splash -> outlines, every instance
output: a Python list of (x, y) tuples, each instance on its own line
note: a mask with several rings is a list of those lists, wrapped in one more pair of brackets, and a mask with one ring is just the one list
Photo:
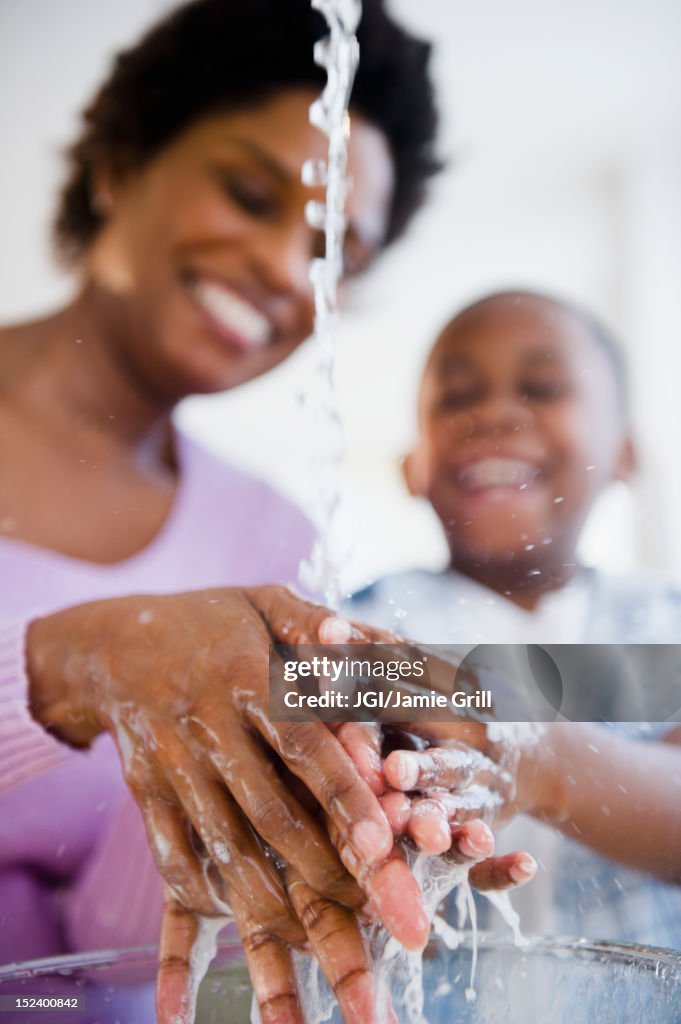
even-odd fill
[[(378, 923), (362, 927), (363, 934), (373, 967), (375, 983), (375, 1015), (372, 1024), (393, 1024), (390, 1006), (401, 1024), (427, 1024), (424, 1007), (423, 953), (408, 951)], [(454, 863), (441, 856), (424, 855), (405, 843), (404, 852), (408, 863), (423, 892), (425, 909), (432, 922), (434, 931), (451, 951), (457, 948), (463, 936), (460, 931), (436, 915), (437, 907), (455, 887), (468, 890), (468, 866)], [(335, 997), (323, 977), (317, 961), (303, 954), (295, 953), (294, 958), (299, 995), (307, 1024), (320, 1024), (340, 1020)]]
[(309, 186), (326, 186), (326, 202), (310, 200), (306, 208), (307, 221), (312, 227), (324, 231), (326, 256), (313, 260), (310, 273), (315, 301), (314, 345), (317, 351), (317, 369), (315, 393), (310, 404), (310, 415), (321, 454), (312, 467), (318, 493), (317, 502), (319, 536), (308, 562), (301, 569), (301, 579), (308, 588), (322, 594), (329, 607), (337, 608), (341, 597), (336, 543), (341, 495), (341, 469), (345, 451), (344, 433), (335, 389), (336, 340), (338, 312), (338, 286), (343, 273), (343, 245), (346, 227), (345, 204), (351, 183), (346, 173), (350, 122), (348, 106), (359, 55), (359, 48), (355, 33), (361, 17), (361, 0), (312, 0), (312, 7), (324, 14), (330, 33), (316, 44), (314, 54), (315, 62), (327, 71), (327, 83), (321, 95), (310, 107), (310, 122), (328, 137), (328, 156), (326, 161), (307, 160), (302, 169), (302, 181)]

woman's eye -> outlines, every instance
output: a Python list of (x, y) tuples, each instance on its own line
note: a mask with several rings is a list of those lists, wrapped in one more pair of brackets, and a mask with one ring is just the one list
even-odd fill
[(279, 211), (279, 205), (277, 199), (270, 190), (251, 180), (229, 175), (222, 175), (222, 182), (223, 189), (230, 199), (245, 212), (254, 217), (263, 219), (276, 216)]
[(349, 238), (345, 244), (343, 254), (343, 273), (345, 278), (348, 279), (358, 276), (368, 269), (371, 262), (371, 254), (364, 245), (354, 242)]

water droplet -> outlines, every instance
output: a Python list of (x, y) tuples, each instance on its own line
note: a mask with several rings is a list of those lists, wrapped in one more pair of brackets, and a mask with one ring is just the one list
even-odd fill
[(562, 503), (564, 500), (564, 496), (560, 496), (553, 499), (553, 503), (556, 504)]
[(525, 550), (528, 551), (534, 550), (535, 546), (533, 543), (529, 543), (525, 545)]
[(325, 186), (327, 183), (327, 166), (324, 160), (319, 160), (311, 159), (304, 162), (301, 173), (301, 180), (303, 184), (309, 187), (314, 187)]
[(308, 224), (315, 230), (321, 230), (325, 227), (326, 211), (326, 207), (323, 202), (316, 200), (308, 200), (305, 205), (305, 216)]

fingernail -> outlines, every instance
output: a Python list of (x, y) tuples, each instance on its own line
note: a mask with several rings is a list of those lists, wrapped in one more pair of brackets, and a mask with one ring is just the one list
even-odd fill
[(371, 899), (364, 904), (364, 905), (359, 912), (360, 915), (369, 921), (374, 921), (377, 915), (375, 907)]
[(529, 880), (535, 875), (537, 868), (537, 862), (529, 854), (525, 854), (518, 862), (511, 867), (509, 872), (512, 879), (519, 884)]
[(392, 847), (392, 835), (388, 827), (384, 828), (374, 821), (366, 820), (358, 823), (352, 831), (353, 844), (362, 857), (371, 864), (384, 859), (388, 856)]
[(419, 774), (419, 763), (416, 757), (412, 754), (408, 752), (398, 752), (393, 755), (393, 765), (396, 761), (396, 767), (394, 773), (396, 783), (399, 788), (406, 791), (414, 789), (417, 785)]
[(457, 844), (461, 853), (468, 857), (475, 859), (491, 856), (494, 850), (494, 839), (492, 833), (484, 823), (480, 823), (475, 831), (466, 831)]
[(328, 617), (321, 622), (319, 629), (319, 635), (321, 643), (327, 643), (340, 644), (347, 643), (351, 639), (353, 630), (350, 622), (345, 619), (338, 617)]

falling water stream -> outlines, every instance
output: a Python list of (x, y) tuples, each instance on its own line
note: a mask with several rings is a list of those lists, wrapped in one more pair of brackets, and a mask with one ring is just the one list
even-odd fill
[(314, 290), (315, 310), (314, 344), (317, 356), (317, 370), (314, 393), (310, 398), (310, 414), (314, 419), (314, 430), (321, 439), (323, 454), (314, 467), (318, 512), (318, 538), (309, 561), (303, 568), (303, 581), (314, 591), (323, 595), (327, 605), (336, 608), (340, 602), (341, 592), (335, 546), (337, 521), (341, 498), (341, 467), (344, 454), (344, 435), (335, 387), (336, 339), (338, 312), (337, 288), (343, 274), (343, 245), (346, 226), (345, 202), (352, 183), (347, 176), (347, 147), (350, 131), (349, 100), (359, 56), (359, 48), (355, 33), (361, 17), (361, 0), (311, 0), (312, 6), (324, 15), (330, 32), (315, 45), (314, 61), (326, 70), (327, 81), (322, 93), (310, 108), (310, 122), (328, 137), (328, 156), (326, 161), (308, 160), (302, 168), (303, 183), (312, 186), (326, 186), (326, 202), (310, 200), (305, 208), (309, 225), (325, 233), (325, 256), (313, 261), (310, 273)]
[[(315, 301), (314, 344), (318, 353), (313, 414), (317, 417), (314, 430), (323, 432), (324, 456), (315, 468), (318, 497), (319, 537), (309, 562), (304, 566), (303, 582), (324, 596), (326, 603), (335, 609), (340, 602), (341, 592), (335, 546), (337, 519), (341, 498), (341, 468), (344, 452), (344, 436), (335, 387), (336, 336), (338, 315), (337, 288), (343, 273), (343, 243), (346, 224), (345, 203), (351, 184), (346, 174), (350, 118), (348, 110), (353, 81), (359, 58), (359, 48), (355, 34), (362, 13), (361, 0), (311, 0), (312, 6), (324, 15), (330, 32), (315, 46), (314, 61), (326, 70), (328, 80), (322, 93), (310, 108), (310, 122), (328, 137), (328, 161), (307, 161), (302, 169), (303, 181), (309, 185), (326, 187), (326, 203), (310, 200), (305, 211), (309, 224), (325, 234), (325, 256), (312, 262), (311, 272)], [(400, 1020), (414, 1024), (424, 1021), (423, 1004), (422, 954), (408, 953), (378, 923), (365, 929), (365, 939), (374, 965), (377, 987), (376, 1024), (387, 1022), (387, 1007), (392, 1003)], [(473, 908), (466, 867), (415, 852), (405, 846), (405, 855), (422, 889), (427, 911), (432, 920), (439, 904), (455, 886), (459, 886), (469, 910)], [(301, 1002), (308, 1024), (318, 1024), (331, 1018), (335, 1002), (315, 960), (296, 953), (296, 971)], [(442, 922), (439, 930), (449, 943), (459, 933)], [(473, 996), (472, 977), (468, 995)]]

